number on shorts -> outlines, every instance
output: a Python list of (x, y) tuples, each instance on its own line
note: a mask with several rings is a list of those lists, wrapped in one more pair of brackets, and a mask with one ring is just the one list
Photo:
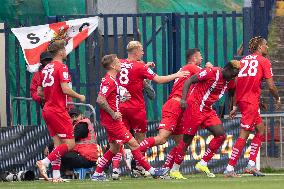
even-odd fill
[(46, 69), (42, 70), (43, 75), (44, 73), (44, 78), (42, 83), (42, 87), (46, 87), (51, 86), (54, 84), (54, 77), (52, 75), (53, 71), (54, 73), (54, 68), (48, 68), (50, 69)]
[[(257, 68), (259, 63), (258, 62), (257, 60), (242, 60), (241, 62), (245, 64), (244, 66), (239, 73), (238, 77), (254, 76), (256, 76), (257, 72)], [(247, 68), (248, 67), (250, 68), (246, 71), (248, 72), (246, 74), (245, 72)]]

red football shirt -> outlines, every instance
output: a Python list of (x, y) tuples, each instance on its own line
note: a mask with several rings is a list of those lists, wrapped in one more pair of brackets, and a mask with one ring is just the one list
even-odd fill
[(127, 89), (131, 96), (130, 100), (128, 100), (120, 104), (121, 109), (122, 108), (145, 108), (145, 104), (143, 92), (143, 83), (144, 79), (147, 79), (152, 80), (156, 75), (154, 72), (143, 63), (136, 61), (130, 61), (126, 59), (121, 59), (121, 71), (118, 75), (119, 84)]
[(176, 97), (182, 98), (182, 92), (185, 81), (193, 75), (199, 72), (202, 68), (196, 65), (192, 64), (187, 64), (181, 68), (181, 71), (187, 71), (191, 73), (186, 77), (179, 78), (175, 79), (175, 80), (174, 84), (172, 88), (172, 92), (170, 94), (168, 98), (169, 99)]
[(35, 72), (32, 78), (30, 87), (30, 91), (32, 99), (38, 103), (40, 103), (41, 99), (41, 97), (37, 95), (37, 90), (38, 86), (41, 86), (41, 81), (40, 74), (41, 76), (40, 72)]
[(188, 97), (189, 104), (190, 103), (195, 103), (200, 107), (200, 111), (207, 110), (211, 110), (214, 103), (224, 95), (225, 91), (229, 88), (234, 88), (235, 83), (234, 80), (228, 81), (224, 80), (222, 75), (221, 68), (215, 67), (211, 68), (206, 68), (201, 70), (198, 74), (198, 78), (199, 82), (193, 85), (193, 86), (189, 92)]
[[(114, 78), (108, 74), (106, 74), (104, 78), (102, 78), (100, 86), (100, 90), (98, 95), (103, 96), (105, 97), (111, 109), (116, 112), (119, 111), (119, 88), (118, 83), (115, 78)], [(111, 123), (114, 121), (110, 114), (105, 111), (106, 110), (100, 109), (100, 120), (102, 124), (104, 123), (109, 124), (107, 123)]]
[(242, 101), (247, 102), (253, 103), (254, 104), (258, 104), (261, 93), (261, 82), (265, 77), (265, 79), (272, 78), (273, 75), (270, 61), (266, 58), (258, 54), (252, 54), (245, 57), (240, 61), (241, 64), (241, 68), (237, 78), (236, 89), (236, 102)]
[(70, 76), (68, 71), (68, 67), (64, 64), (58, 61), (53, 61), (51, 62), (45, 66), (41, 72), (41, 82), (42, 86), (44, 89), (44, 96), (45, 104), (43, 110), (49, 110), (57, 112), (61, 112), (66, 111), (66, 107), (67, 95), (64, 94), (61, 87), (61, 83), (68, 83), (71, 81)]

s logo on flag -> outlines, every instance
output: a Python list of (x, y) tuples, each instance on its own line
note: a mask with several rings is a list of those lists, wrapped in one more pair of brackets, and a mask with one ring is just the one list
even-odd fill
[(99, 21), (98, 17), (87, 17), (89, 18), (84, 18), (55, 23), (28, 27), (14, 28), (11, 29), (14, 34), (19, 41), (23, 51), (24, 57), (26, 61), (27, 65), (27, 70), (31, 72), (37, 71), (40, 64), (40, 54), (45, 51), (50, 43), (55, 37), (59, 37), (63, 38), (68, 43), (65, 47), (66, 51), (66, 54), (68, 54), (75, 48), (93, 32), (98, 26), (98, 21)]

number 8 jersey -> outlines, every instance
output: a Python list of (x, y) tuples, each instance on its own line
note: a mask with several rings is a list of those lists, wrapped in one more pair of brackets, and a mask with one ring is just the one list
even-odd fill
[(41, 72), (41, 82), (42, 86), (44, 89), (44, 97), (45, 101), (44, 110), (49, 110), (57, 112), (61, 112), (66, 111), (66, 105), (67, 95), (64, 94), (62, 90), (60, 82), (61, 83), (65, 83), (63, 82), (69, 83), (71, 80), (68, 70), (68, 67), (64, 64), (58, 61), (53, 61), (51, 62), (45, 66)]
[(272, 77), (273, 75), (270, 61), (266, 58), (259, 54), (251, 54), (241, 59), (241, 68), (239, 74), (237, 78), (236, 89), (236, 101), (237, 103), (241, 101), (243, 102), (247, 102), (253, 104), (258, 104), (261, 93), (261, 83), (263, 79), (268, 79)]

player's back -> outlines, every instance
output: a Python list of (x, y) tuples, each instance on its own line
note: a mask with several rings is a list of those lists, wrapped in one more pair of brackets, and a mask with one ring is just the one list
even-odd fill
[(175, 98), (173, 97), (177, 97), (181, 98), (182, 96), (182, 92), (185, 81), (193, 75), (197, 73), (201, 70), (201, 67), (198, 66), (194, 64), (187, 64), (181, 68), (181, 71), (188, 71), (190, 74), (188, 76), (180, 78), (175, 79), (175, 81), (168, 99)]
[(236, 101), (243, 101), (253, 103), (258, 103), (260, 97), (261, 91), (261, 83), (264, 78), (270, 78), (273, 76), (271, 68), (270, 61), (266, 58), (258, 54), (252, 54), (245, 57), (240, 61), (241, 64), (241, 68), (237, 78), (236, 91)]
[(143, 83), (144, 79), (148, 79), (152, 80), (156, 74), (149, 68), (143, 63), (138, 61), (130, 61), (125, 59), (121, 59), (121, 71), (118, 75), (119, 84), (127, 89), (130, 94), (131, 94), (131, 98), (125, 102), (121, 103), (120, 106), (122, 108), (144, 108), (145, 106), (144, 98), (143, 93)]
[(44, 89), (44, 94), (45, 104), (43, 110), (45, 111), (49, 110), (50, 111), (61, 112), (66, 111), (66, 105), (67, 95), (64, 94), (61, 87), (61, 82), (66, 82), (70, 81), (69, 76), (68, 70), (67, 66), (62, 63), (58, 61), (53, 61), (51, 62), (45, 66), (41, 72), (41, 76), (42, 86)]

